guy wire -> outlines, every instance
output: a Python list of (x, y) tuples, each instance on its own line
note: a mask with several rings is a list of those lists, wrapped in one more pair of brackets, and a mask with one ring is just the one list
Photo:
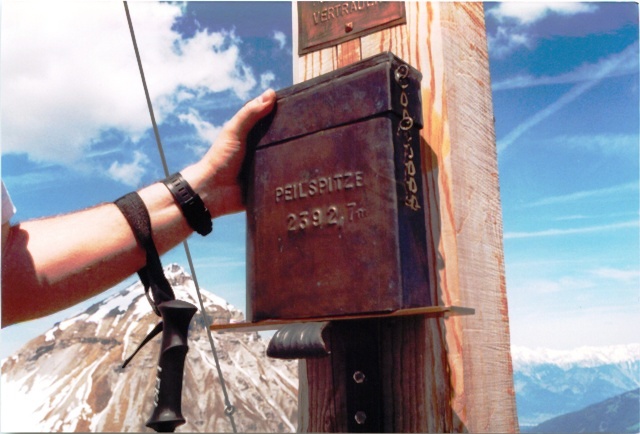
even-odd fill
[[(235, 407), (231, 404), (220, 365), (219, 360), (209, 324), (209, 320), (206, 314), (203, 299), (200, 290), (188, 244), (185, 238), (183, 244), (194, 283), (199, 302), (202, 317), (213, 355), (224, 397), (225, 405), (225, 414), (229, 419), (235, 434), (237, 430), (234, 418)], [(127, 1), (125, 0), (123, 2), (131, 37), (144, 90), (148, 108), (159, 153), (162, 163), (166, 178), (170, 175), (159, 133), (145, 77), (133, 26), (129, 10)]]

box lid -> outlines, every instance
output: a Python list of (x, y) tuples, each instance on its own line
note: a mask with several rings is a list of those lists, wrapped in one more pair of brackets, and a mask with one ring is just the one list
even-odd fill
[[(272, 113), (254, 128), (251, 141), (258, 148), (267, 146), (302, 136), (386, 113), (393, 113), (402, 119), (403, 109), (401, 98), (404, 89), (408, 100), (404, 102), (413, 120), (414, 128), (422, 128), (422, 108), (419, 83), (422, 77), (420, 72), (388, 51), (380, 54), (301, 83), (278, 91), (276, 105)], [(400, 72), (401, 78), (396, 80), (396, 70)]]

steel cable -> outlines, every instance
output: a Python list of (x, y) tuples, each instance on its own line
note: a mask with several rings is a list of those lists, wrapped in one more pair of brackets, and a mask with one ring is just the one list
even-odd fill
[[(209, 320), (206, 314), (204, 304), (188, 244), (184, 239), (183, 244), (199, 302), (202, 318), (208, 337), (215, 363), (225, 402), (225, 414), (229, 419), (235, 434), (237, 431), (234, 415), (236, 409), (231, 403), (224, 379), (212, 334), (209, 325)], [(159, 154), (162, 162), (164, 173), (167, 178), (170, 174), (165, 155), (161, 141), (145, 77), (140, 55), (130, 14), (127, 1), (123, 1), (129, 29), (143, 86)]]

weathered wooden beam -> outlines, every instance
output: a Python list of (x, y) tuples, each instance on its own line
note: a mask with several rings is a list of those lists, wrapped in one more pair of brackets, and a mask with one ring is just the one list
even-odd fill
[[(383, 430), (394, 432), (514, 432), (518, 426), (516, 414), (509, 341), (509, 328), (502, 244), (502, 224), (486, 35), (482, 3), (444, 3), (406, 2), (406, 23), (300, 56), (294, 54), (294, 81), (301, 82), (383, 51), (390, 51), (421, 71), (424, 121), (421, 144), (425, 200), (429, 205), (426, 220), (431, 275), (436, 277), (431, 289), (432, 295), (441, 305), (460, 305), (475, 308), (474, 316), (433, 319), (420, 317), (385, 320), (380, 341), (381, 369), (385, 372), (382, 390), (384, 399)], [(305, 431), (347, 431), (347, 406), (344, 396), (343, 351), (346, 346), (338, 332), (334, 337), (335, 349), (331, 359), (312, 360), (300, 363), (300, 430)], [(297, 21), (297, 7), (294, 2), (294, 53)]]

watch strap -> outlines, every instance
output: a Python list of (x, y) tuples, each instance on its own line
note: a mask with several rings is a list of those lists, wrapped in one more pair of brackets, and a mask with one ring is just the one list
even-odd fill
[(182, 176), (179, 172), (168, 177), (163, 182), (172, 194), (176, 202), (179, 206), (187, 222), (192, 229), (204, 237), (212, 231), (212, 218), (210, 213), (200, 196), (194, 191), (190, 185)]

